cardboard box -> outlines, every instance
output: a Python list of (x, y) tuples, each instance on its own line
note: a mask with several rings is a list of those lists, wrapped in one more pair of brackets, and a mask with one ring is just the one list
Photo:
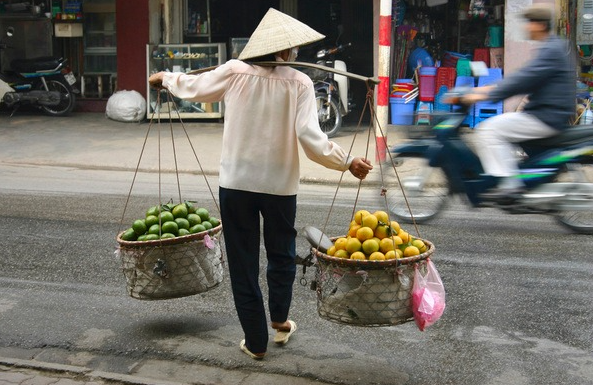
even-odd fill
[(490, 48), (490, 68), (504, 68), (504, 48)]
[(54, 27), (55, 31), (55, 37), (83, 37), (83, 32), (82, 23), (55, 23)]

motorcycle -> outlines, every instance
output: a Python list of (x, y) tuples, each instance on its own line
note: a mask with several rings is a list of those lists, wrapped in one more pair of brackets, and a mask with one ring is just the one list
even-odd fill
[[(21, 105), (27, 104), (37, 107), (47, 114), (54, 116), (61, 116), (69, 114), (74, 107), (76, 99), (75, 95), (78, 91), (75, 85), (76, 79), (71, 70), (66, 64), (67, 59), (52, 57), (41, 57), (30, 59), (15, 59), (10, 63), (11, 71), (2, 68), (0, 72), (0, 103), (13, 110), (11, 116), (16, 112)], [(6, 33), (7, 37), (13, 37), (14, 29), (9, 27)], [(0, 43), (0, 50), (11, 48), (6, 43)]]
[[(342, 124), (342, 118), (350, 112), (352, 105), (349, 93), (349, 79), (345, 76), (319, 70), (312, 70), (308, 69), (304, 70), (313, 80), (317, 104), (319, 123), (322, 130), (330, 137), (336, 136), (340, 129)], [(347, 72), (347, 67), (344, 61), (340, 60), (336, 60), (335, 56), (351, 46), (350, 43), (316, 51), (316, 56), (317, 64)]]
[(458, 108), (457, 112), (446, 116), (441, 122), (434, 125), (430, 131), (435, 137), (418, 139), (389, 148), (389, 154), (395, 168), (414, 159), (419, 162), (416, 174), (402, 176), (398, 187), (383, 190), (390, 212), (402, 222), (424, 223), (434, 218), (443, 211), (452, 194), (464, 195), (473, 207), (495, 207), (511, 214), (542, 214), (554, 216), (560, 223), (575, 232), (593, 235), (593, 125), (581, 125), (569, 127), (553, 137), (527, 141), (518, 144), (523, 150), (517, 152), (520, 162), (520, 177), (525, 183), (527, 192), (493, 202), (485, 200), (480, 195), (497, 184), (497, 178), (484, 173), (480, 160), (459, 131), (469, 108), (461, 103), (461, 96), (466, 90), (453, 90), (444, 97)]

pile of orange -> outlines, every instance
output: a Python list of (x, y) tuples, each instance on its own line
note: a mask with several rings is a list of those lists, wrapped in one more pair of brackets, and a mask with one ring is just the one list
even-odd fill
[(328, 249), (327, 254), (339, 258), (381, 261), (419, 255), (427, 250), (425, 243), (420, 239), (415, 238), (401, 228), (398, 222), (389, 220), (388, 214), (384, 211), (376, 211), (372, 213), (366, 210), (360, 210), (355, 213), (346, 236), (335, 239), (333, 246)]

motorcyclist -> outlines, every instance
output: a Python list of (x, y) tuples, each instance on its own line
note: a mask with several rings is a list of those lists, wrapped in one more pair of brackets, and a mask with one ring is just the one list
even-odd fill
[(520, 112), (509, 112), (489, 118), (476, 126), (477, 152), (486, 173), (499, 178), (497, 187), (486, 192), (481, 196), (486, 200), (496, 200), (507, 199), (523, 192), (525, 187), (518, 175), (518, 162), (513, 154), (514, 144), (529, 140), (553, 136), (563, 129), (567, 127), (569, 118), (573, 117), (575, 112), (576, 78), (576, 65), (573, 52), (568, 42), (552, 33), (553, 13), (550, 8), (540, 5), (534, 5), (525, 10), (522, 15), (526, 20), (525, 28), (530, 39), (539, 42), (538, 51), (526, 65), (493, 86), (478, 87), (462, 98), (462, 102), (469, 104), (487, 100), (495, 102), (517, 95), (527, 95), (529, 100)]

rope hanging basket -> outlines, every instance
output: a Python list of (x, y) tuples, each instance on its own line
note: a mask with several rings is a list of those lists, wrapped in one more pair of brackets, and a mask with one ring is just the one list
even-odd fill
[(413, 320), (411, 303), (414, 272), (415, 268), (419, 268), (422, 273), (426, 273), (426, 261), (434, 252), (435, 248), (431, 242), (423, 240), (428, 250), (418, 256), (382, 261), (356, 260), (333, 257), (312, 248), (313, 253), (317, 258), (316, 281), (317, 305), (318, 314), (321, 318), (338, 323), (356, 326), (389, 326), (401, 324)]
[[(214, 223), (205, 207), (196, 206), (194, 211), (190, 210), (197, 201), (184, 200), (181, 187), (171, 110), (168, 110), (168, 119), (172, 153), (168, 154), (174, 161), (178, 201), (175, 205), (172, 200), (167, 204), (163, 204), (162, 193), (162, 182), (161, 153), (165, 151), (161, 143), (161, 124), (160, 113), (156, 120), (153, 114), (147, 131), (123, 212), (120, 227), (121, 228), (153, 123), (157, 122), (158, 136), (158, 206), (153, 206), (146, 212), (145, 219), (137, 219), (129, 230), (119, 232), (116, 238), (118, 245), (114, 254), (121, 260), (123, 273), (126, 281), (127, 293), (133, 298), (143, 300), (160, 300), (178, 298), (206, 292), (218, 286), (223, 280), (223, 255), (220, 242), (222, 234), (222, 225), (218, 219)], [(184, 124), (181, 121), (181, 128), (195, 158), (214, 203), (220, 213), (215, 197)], [(190, 227), (189, 215), (196, 215), (200, 219), (194, 226), (207, 220), (211, 226), (195, 232)], [(177, 105), (168, 91), (167, 98), (180, 118)], [(154, 234), (158, 240), (138, 240)], [(183, 227), (185, 231), (183, 236), (179, 222), (182, 218), (185, 222)], [(147, 220), (154, 216), (153, 224), (148, 227)], [(157, 225), (158, 234), (149, 229)], [(160, 104), (161, 95), (159, 91), (156, 104)], [(137, 222), (142, 222), (138, 230), (135, 226)], [(158, 212), (151, 213), (151, 209), (158, 209)], [(165, 212), (169, 212), (169, 217), (165, 219)], [(173, 227), (164, 228), (171, 222)], [(179, 206), (179, 213), (174, 213)]]
[(139, 242), (135, 241), (126, 241), (121, 239), (122, 232), (116, 237), (119, 244), (116, 254), (121, 258), (123, 272), (126, 280), (128, 294), (135, 299), (148, 300), (157, 300), (177, 298), (202, 293), (214, 288), (223, 281), (223, 270), (222, 255), (219, 237), (223, 225), (219, 226), (208, 231), (169, 239)]

